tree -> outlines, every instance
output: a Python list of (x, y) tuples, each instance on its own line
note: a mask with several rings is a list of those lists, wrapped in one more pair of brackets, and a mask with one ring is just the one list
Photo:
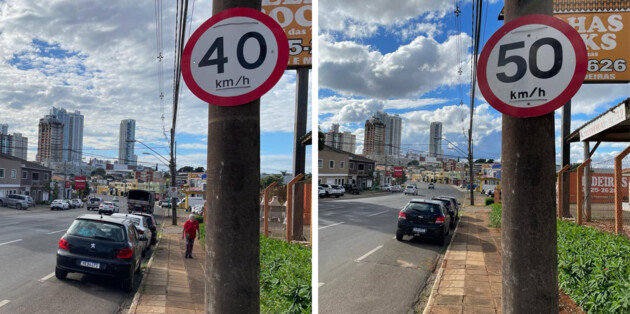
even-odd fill
[(325, 143), (325, 134), (322, 132), (320, 127), (318, 125), (318, 143), (319, 147), (318, 148), (319, 150), (323, 150)]
[(181, 168), (177, 171), (180, 172), (193, 172), (194, 168), (190, 166), (186, 166)]
[(486, 163), (486, 160), (484, 159), (478, 159), (473, 163)]
[(205, 171), (204, 167), (199, 167), (195, 168), (193, 172), (205, 172)]
[(410, 166), (419, 166), (419, 161), (417, 160), (413, 160), (411, 161), (407, 164), (408, 168)]
[(260, 182), (261, 186), (261, 189), (264, 189), (274, 182), (278, 182), (279, 186), (283, 184), (283, 176), (280, 174), (273, 174), (275, 175), (271, 175), (264, 178), (261, 178)]
[(93, 176), (97, 175), (103, 177), (107, 174), (106, 173), (105, 169), (101, 168), (98, 168), (91, 172), (91, 176)]
[(494, 159), (489, 159), (488, 158), (487, 163), (494, 163)]

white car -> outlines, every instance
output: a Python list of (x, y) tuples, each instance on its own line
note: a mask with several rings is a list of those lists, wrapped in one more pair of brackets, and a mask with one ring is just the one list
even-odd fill
[(58, 200), (53, 200), (53, 202), (51, 204), (51, 210), (65, 210), (69, 209), (69, 204), (66, 200), (56, 199)]
[(414, 185), (408, 185), (405, 190), (404, 193), (406, 195), (418, 195), (418, 190), (416, 186)]
[(381, 188), (381, 190), (386, 191), (391, 191), (391, 187), (392, 189), (391, 185), (387, 184), (385, 186), (384, 184)]
[(69, 201), (74, 205), (74, 208), (83, 208), (84, 204), (82, 200), (80, 199), (73, 199)]
[(329, 193), (331, 194), (335, 194), (340, 196), (344, 196), (345, 192), (345, 189), (340, 185), (331, 185), (331, 186), (335, 191), (335, 193)]
[(399, 185), (395, 185), (391, 187), (390, 192), (394, 193), (395, 192), (402, 192), (402, 187)]
[(118, 213), (115, 213), (111, 215), (111, 217), (122, 218), (126, 218), (131, 220), (134, 224), (139, 234), (146, 236), (147, 240), (143, 241), (143, 248), (142, 255), (144, 258), (146, 251), (150, 250), (151, 243), (150, 239), (153, 238), (153, 233), (149, 227), (149, 224), (146, 216), (139, 215)]
[(112, 202), (108, 201), (104, 202), (102, 202), (99, 206), (98, 213), (101, 214), (108, 214), (119, 213), (119, 206)]
[(326, 192), (324, 188), (320, 186), (318, 186), (318, 194), (319, 198), (323, 198), (326, 194)]

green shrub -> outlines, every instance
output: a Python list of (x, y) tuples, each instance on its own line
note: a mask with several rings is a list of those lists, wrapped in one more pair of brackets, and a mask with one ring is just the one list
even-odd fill
[(196, 215), (195, 218), (196, 221), (200, 224), (204, 222), (203, 220), (203, 216)]
[(281, 240), (271, 239), (260, 236), (260, 305), (261, 313), (311, 313), (312, 307), (311, 264), (311, 248), (296, 244), (290, 244)]
[(558, 266), (559, 286), (566, 293), (580, 306), (589, 313), (630, 313), (630, 242), (626, 238), (602, 232), (592, 228), (582, 227), (570, 222), (558, 220)]
[(501, 226), (502, 208), (502, 204), (492, 204), (491, 207), (491, 211), (489, 214), (490, 222), (489, 227), (500, 228)]
[(488, 198), (485, 198), (485, 205), (487, 206), (493, 204), (494, 204), (494, 198), (490, 197), (486, 197)]
[(206, 227), (205, 223), (200, 223), (199, 226), (200, 239), (200, 243), (204, 248), (205, 246), (205, 232), (206, 230), (205, 225)]

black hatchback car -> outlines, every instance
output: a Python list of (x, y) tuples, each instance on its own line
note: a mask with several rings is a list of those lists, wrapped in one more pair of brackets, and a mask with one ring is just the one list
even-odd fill
[(404, 235), (410, 235), (416, 237), (437, 239), (440, 245), (444, 245), (450, 229), (449, 227), (451, 219), (449, 214), (446, 208), (441, 201), (435, 200), (413, 199), (399, 212), (396, 236), (397, 241), (402, 241)]
[(59, 241), (55, 274), (58, 279), (64, 280), (68, 273), (74, 272), (122, 279), (122, 289), (130, 292), (134, 286), (135, 274), (140, 268), (141, 262), (142, 246), (141, 242), (145, 236), (138, 233), (132, 221), (127, 219), (91, 214), (86, 214), (77, 218)]

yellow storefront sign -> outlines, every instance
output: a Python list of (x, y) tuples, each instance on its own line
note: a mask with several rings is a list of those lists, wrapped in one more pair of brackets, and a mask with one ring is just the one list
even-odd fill
[(281, 25), (285, 31), (289, 42), (289, 63), (288, 68), (306, 67), (311, 68), (312, 64), (312, 0), (262, 0), (262, 11)]

